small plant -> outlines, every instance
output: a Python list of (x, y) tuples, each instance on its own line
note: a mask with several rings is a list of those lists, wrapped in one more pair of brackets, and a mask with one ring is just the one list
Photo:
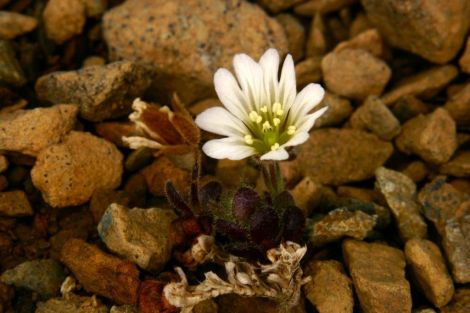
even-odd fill
[[(309, 113), (323, 99), (324, 91), (319, 84), (310, 84), (297, 94), (293, 60), (290, 55), (286, 56), (279, 79), (279, 53), (270, 48), (261, 58), (258, 63), (245, 54), (235, 55), (233, 63), (237, 79), (226, 69), (219, 69), (214, 76), (215, 89), (224, 107), (213, 107), (198, 115), (194, 122), (177, 97), (173, 98), (173, 112), (168, 108), (148, 104), (138, 99), (134, 103), (134, 112), (130, 117), (143, 132), (143, 136), (125, 138), (131, 148), (148, 147), (156, 150), (156, 155), (168, 153), (173, 154), (193, 153), (194, 164), (189, 191), (186, 195), (176, 188), (171, 181), (166, 183), (166, 197), (180, 217), (172, 224), (172, 241), (175, 247), (174, 255), (184, 267), (193, 268), (205, 262), (219, 263), (225, 267), (226, 277), (222, 278), (212, 272), (206, 273), (205, 280), (196, 286), (190, 286), (182, 269), (176, 269), (182, 281), (167, 284), (162, 291), (170, 304), (188, 313), (195, 304), (208, 298), (227, 293), (236, 293), (241, 295), (268, 297), (278, 301), (286, 310), (297, 303), (302, 283), (302, 271), (299, 264), (307, 249), (299, 245), (302, 241), (305, 223), (305, 217), (285, 187), (277, 161), (289, 159), (288, 148), (305, 142), (316, 119), (324, 113), (326, 108)], [(259, 165), (267, 191), (261, 194), (249, 186), (241, 186), (235, 190), (224, 190), (216, 180), (201, 184), (200, 132), (197, 126), (202, 129), (225, 137), (206, 142), (201, 150), (211, 158), (237, 160), (252, 157)]]

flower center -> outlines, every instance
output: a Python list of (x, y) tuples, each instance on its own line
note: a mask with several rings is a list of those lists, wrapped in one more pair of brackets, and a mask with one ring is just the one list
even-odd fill
[(285, 112), (282, 103), (276, 102), (269, 107), (265, 106), (260, 107), (259, 110), (254, 110), (249, 113), (249, 122), (247, 123), (250, 133), (245, 135), (244, 138), (246, 144), (253, 146), (259, 153), (264, 153), (277, 150), (293, 136), (296, 132), (296, 127), (293, 125), (287, 125), (286, 123), (288, 112)]

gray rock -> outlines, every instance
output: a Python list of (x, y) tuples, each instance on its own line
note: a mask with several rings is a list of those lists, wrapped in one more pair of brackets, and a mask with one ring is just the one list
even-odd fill
[(42, 260), (35, 260), (22, 263), (14, 268), (6, 271), (0, 276), (0, 281), (9, 284), (11, 284), (19, 288), (26, 288), (36, 292), (46, 298), (58, 295), (62, 283), (65, 278), (65, 274), (62, 266), (56, 261), (52, 259), (46, 259)]
[(451, 185), (445, 182), (446, 178), (442, 176), (438, 176), (434, 180), (423, 187), (418, 196), (419, 201), (423, 207), (424, 214), (434, 225), (441, 238), (441, 243), (450, 266), (455, 283), (470, 283), (470, 196), (457, 190)]
[(172, 247), (169, 239), (171, 222), (177, 217), (173, 211), (156, 208), (143, 209), (137, 208), (129, 209), (117, 204), (112, 204), (106, 211), (101, 220), (98, 226), (98, 231), (101, 238), (110, 250), (124, 257), (140, 266), (141, 268), (149, 270), (161, 270), (171, 256), (171, 251)]
[(107, 119), (123, 116), (130, 112), (133, 100), (142, 95), (151, 83), (151, 76), (148, 68), (132, 62), (123, 61), (101, 66), (91, 66), (76, 71), (56, 72), (42, 76), (37, 81), (35, 87), (38, 97), (42, 100), (46, 100), (53, 103), (72, 103), (80, 105), (80, 115), (84, 118), (91, 121), (101, 121)]
[(139, 313), (139, 311), (135, 306), (129, 305), (125, 305), (121, 306), (115, 306), (111, 307), (110, 313)]
[(420, 214), (420, 208), (416, 200), (416, 185), (409, 177), (401, 173), (382, 167), (376, 170), (376, 184), (378, 188), (384, 196), (395, 218), (400, 236), (404, 242), (412, 238), (425, 238), (427, 235), (427, 226), (423, 218)]
[(134, 0), (128, 1), (106, 12), (103, 18), (103, 34), (110, 51), (110, 58), (114, 60), (121, 59), (141, 61), (151, 64), (157, 71), (155, 79), (155, 94), (161, 97), (177, 92), (185, 103), (205, 98), (213, 92), (213, 75), (217, 68), (222, 67), (231, 68), (232, 60), (235, 53), (243, 52), (257, 59), (269, 47), (276, 47), (283, 55), (287, 50), (287, 42), (283, 29), (274, 18), (270, 18), (260, 7), (247, 1), (188, 0)]
[(309, 239), (314, 246), (320, 246), (340, 239), (344, 237), (348, 237), (362, 240), (370, 233), (376, 224), (377, 220), (377, 215), (369, 215), (361, 211), (350, 211), (346, 209), (339, 208), (332, 211), (318, 221), (315, 221), (311, 227), (311, 231), (309, 235)]

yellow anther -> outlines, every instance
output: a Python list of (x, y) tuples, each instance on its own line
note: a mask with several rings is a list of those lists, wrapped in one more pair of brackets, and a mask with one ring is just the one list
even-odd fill
[(282, 106), (279, 102), (275, 102), (272, 107), (272, 111), (275, 112), (280, 111), (278, 110), (282, 110)]
[(271, 146), (271, 151), (273, 151), (278, 150), (280, 146), (279, 143), (276, 142), (276, 143)]
[(260, 108), (260, 111), (264, 113), (266, 113), (268, 110), (267, 106), (264, 106)]
[(262, 121), (262, 117), (255, 111), (251, 111), (249, 114), (249, 116), (250, 120), (254, 122), (259, 123)]
[(251, 135), (245, 135), (244, 138), (245, 142), (249, 145), (253, 144), (253, 139)]
[(277, 114), (275, 115), (282, 116), (284, 113), (285, 112), (281, 109), (275, 112)]
[(268, 130), (272, 128), (269, 122), (267, 121), (265, 121), (262, 125), (262, 130), (264, 131)]
[(289, 135), (293, 135), (296, 131), (296, 127), (292, 125), (293, 126), (289, 126), (287, 129), (287, 134)]
[(276, 127), (280, 124), (281, 120), (278, 118), (274, 118), (273, 121), (274, 126)]

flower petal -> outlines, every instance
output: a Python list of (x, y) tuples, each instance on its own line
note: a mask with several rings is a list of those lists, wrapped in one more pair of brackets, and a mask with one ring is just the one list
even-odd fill
[(263, 71), (263, 78), (264, 90), (266, 94), (266, 103), (270, 110), (270, 106), (277, 100), (279, 92), (279, 83), (278, 79), (279, 63), (280, 60), (278, 52), (276, 49), (271, 48), (266, 51), (260, 59), (259, 63)]
[(295, 120), (296, 121), (306, 115), (317, 105), (320, 103), (324, 96), (325, 92), (321, 85), (317, 84), (311, 83), (304, 88), (296, 97), (293, 105), (290, 111), (289, 116), (289, 124), (295, 124)]
[(284, 111), (287, 112), (294, 102), (296, 95), (296, 84), (295, 69), (293, 60), (291, 55), (289, 53), (285, 59), (283, 64), (280, 81), (279, 88), (279, 96), (278, 101), (284, 105)]
[(240, 117), (247, 116), (250, 110), (249, 106), (246, 102), (246, 99), (237, 82), (234, 76), (226, 68), (222, 68), (217, 70), (214, 76), (214, 83), (216, 92), (220, 100), (227, 109), (234, 115)]
[(236, 54), (233, 60), (233, 63), (237, 78), (239, 83), (246, 98), (249, 103), (250, 110), (258, 110), (260, 106), (262, 101), (264, 101), (265, 95), (262, 89), (263, 77), (263, 72), (260, 65), (252, 59), (252, 58), (245, 54)]
[(213, 133), (225, 136), (243, 136), (249, 133), (249, 132), (245, 125), (238, 119), (225, 109), (221, 107), (214, 107), (208, 109), (204, 111), (196, 117), (195, 123), (202, 129)]
[(247, 145), (241, 140), (231, 137), (226, 138), (211, 140), (205, 143), (202, 148), (205, 154), (213, 158), (217, 159), (221, 159), (240, 160), (250, 156), (256, 154), (256, 150), (252, 147)]
[(271, 151), (262, 155), (260, 158), (262, 160), (284, 160), (288, 159), (289, 155), (285, 149), (281, 148), (274, 151)]
[(302, 144), (307, 141), (309, 137), (309, 133), (306, 131), (297, 131), (295, 135), (286, 142), (285, 144), (281, 145), (281, 147), (285, 147), (294, 146)]
[(328, 110), (328, 107), (324, 107), (320, 109), (311, 114), (308, 115), (304, 118), (300, 120), (301, 122), (296, 125), (298, 133), (299, 132), (307, 132), (313, 127), (316, 120)]

